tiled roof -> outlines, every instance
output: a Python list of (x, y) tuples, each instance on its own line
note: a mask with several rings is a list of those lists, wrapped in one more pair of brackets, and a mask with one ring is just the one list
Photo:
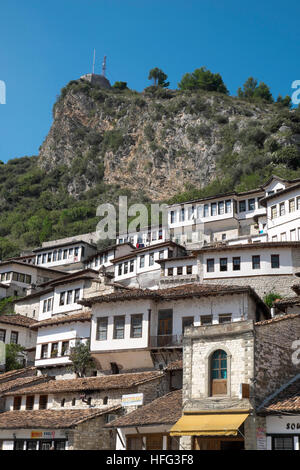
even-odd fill
[(50, 280), (39, 285), (41, 286), (45, 286), (49, 285), (53, 286), (63, 284), (74, 282), (79, 280), (77, 279), (90, 279), (97, 278), (100, 276), (99, 275), (98, 271), (88, 268), (72, 273), (67, 273), (59, 278), (53, 279)]
[(0, 315), (0, 323), (3, 323), (17, 326), (28, 327), (37, 321), (35, 319), (18, 314), (7, 314), (5, 315)]
[(178, 370), (182, 370), (183, 368), (183, 361), (181, 360), (175, 360), (177, 361), (170, 362), (167, 366), (165, 370), (168, 371)]
[(178, 391), (171, 392), (132, 412), (113, 421), (104, 427), (126, 427), (165, 424), (174, 424), (182, 415), (182, 390), (176, 390)]
[(234, 293), (243, 293), (247, 292), (261, 302), (261, 300), (255, 292), (250, 286), (225, 285), (211, 284), (202, 284), (195, 283), (191, 284), (186, 284), (174, 287), (153, 290), (147, 289), (124, 289), (114, 293), (98, 296), (90, 297), (86, 299), (82, 299), (79, 303), (90, 306), (94, 303), (101, 302), (107, 302), (123, 300), (128, 300), (144, 298), (149, 298), (159, 300), (164, 300), (189, 297), (197, 296), (200, 297), (231, 294)]
[(300, 313), (295, 313), (293, 314), (279, 315), (267, 320), (259, 321), (261, 322), (257, 322), (254, 324), (259, 326), (261, 325), (265, 325), (282, 321), (295, 318), (300, 317)]
[(300, 413), (300, 378), (299, 378), (293, 382), (289, 385), (280, 391), (278, 394), (265, 404), (263, 410), (267, 412), (293, 412)]
[(79, 313), (66, 315), (62, 316), (60, 315), (44, 320), (38, 322), (34, 321), (35, 322), (31, 325), (31, 329), (37, 329), (43, 327), (60, 324), (76, 322), (76, 321), (85, 322), (83, 321), (88, 321), (92, 318), (91, 312), (81, 312)]
[(32, 376), (36, 374), (36, 367), (34, 366), (30, 366), (25, 368), (12, 370), (4, 373), (0, 374), (0, 383), (2, 383), (4, 381), (9, 380), (13, 378), (21, 376), (25, 374), (28, 375), (30, 374)]
[(219, 245), (217, 241), (215, 245), (207, 246), (203, 246), (202, 248), (194, 249), (192, 250), (193, 254), (198, 254), (203, 252), (226, 251), (246, 250), (251, 249), (258, 249), (263, 250), (266, 248), (288, 248), (295, 247), (300, 248), (300, 241), (289, 241), (283, 242), (285, 241), (279, 242), (273, 242), (258, 242), (238, 244), (229, 245), (220, 241)]
[(51, 379), (50, 378), (41, 376), (29, 376), (25, 377), (20, 377), (0, 383), (0, 394), (3, 394), (10, 391), (20, 389), (26, 385), (26, 386), (35, 382), (47, 381)]
[(274, 307), (278, 306), (281, 307), (286, 307), (291, 305), (296, 305), (300, 304), (300, 296), (295, 296), (291, 297), (286, 297), (275, 302), (273, 303)]
[(131, 258), (136, 256), (141, 253), (149, 251), (151, 251), (159, 249), (163, 247), (171, 246), (174, 247), (178, 247), (184, 252), (186, 251), (185, 247), (173, 241), (170, 240), (159, 243), (145, 246), (141, 248), (137, 248), (133, 251), (125, 255), (115, 258), (110, 261), (114, 264), (115, 264), (123, 260)]
[(55, 380), (45, 383), (39, 384), (35, 386), (18, 390), (18, 392), (10, 392), (6, 395), (26, 394), (53, 393), (65, 393), (72, 392), (105, 390), (116, 389), (130, 388), (158, 378), (162, 377), (163, 373), (159, 371), (151, 371), (147, 372), (133, 373), (111, 375), (95, 377), (73, 379)]
[(112, 407), (109, 407), (105, 409), (72, 409), (56, 410), (52, 409), (42, 410), (18, 411), (8, 411), (0, 414), (0, 429), (32, 429), (36, 428), (41, 429), (51, 429), (70, 428), (88, 420), (102, 415), (120, 409), (120, 406), (116, 406)]

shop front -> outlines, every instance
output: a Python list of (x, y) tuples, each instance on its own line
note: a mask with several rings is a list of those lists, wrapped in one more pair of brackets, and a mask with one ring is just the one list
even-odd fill
[(249, 415), (249, 410), (238, 410), (222, 411), (218, 410), (210, 411), (207, 410), (202, 412), (185, 413), (170, 430), (170, 436), (178, 437), (189, 436), (192, 438), (191, 445), (192, 450), (244, 450), (244, 423)]
[(14, 430), (0, 431), (0, 450), (67, 450), (68, 446), (66, 431), (62, 430), (25, 430), (18, 429)]
[(300, 450), (300, 414), (289, 414), (283, 414), (281, 415), (274, 415), (266, 417), (266, 425), (267, 447), (268, 450)]

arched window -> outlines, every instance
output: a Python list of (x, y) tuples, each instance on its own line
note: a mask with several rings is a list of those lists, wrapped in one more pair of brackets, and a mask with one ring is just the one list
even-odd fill
[(218, 395), (227, 395), (227, 355), (225, 351), (221, 350), (217, 350), (212, 354), (211, 361), (211, 396)]

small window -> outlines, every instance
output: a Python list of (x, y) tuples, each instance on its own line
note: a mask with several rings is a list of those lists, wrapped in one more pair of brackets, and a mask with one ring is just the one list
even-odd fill
[(44, 300), (43, 303), (43, 313), (47, 312), (47, 300)]
[(285, 214), (285, 204), (283, 201), (281, 204), (280, 202), (279, 208), (279, 212), (280, 216), (284, 216)]
[(185, 328), (188, 327), (193, 326), (194, 322), (194, 317), (183, 317), (182, 320), (182, 332), (184, 335)]
[(219, 203), (218, 201), (218, 213), (219, 215), (223, 215), (224, 213), (224, 201), (220, 201)]
[(56, 343), (52, 343), (51, 348), (51, 357), (57, 357), (58, 355), (58, 342), (54, 342)]
[(295, 199), (291, 199), (290, 201), (289, 199), (289, 212), (294, 212), (295, 210)]
[(118, 363), (112, 362), (110, 363), (111, 367), (111, 370), (112, 374), (119, 374), (119, 368), (117, 364)]
[(34, 395), (30, 395), (26, 396), (26, 410), (33, 410), (34, 404)]
[(62, 250), (60, 249), (59, 248), (58, 253), (57, 259), (59, 262), (62, 258)]
[(183, 268), (181, 267), (177, 267), (177, 275), (182, 275), (183, 273)]
[(96, 340), (100, 341), (104, 341), (107, 340), (108, 322), (108, 317), (104, 317), (102, 318), (98, 318), (97, 321)]
[(80, 288), (76, 289), (75, 288), (74, 297), (74, 303), (77, 303), (79, 301), (80, 297)]
[(118, 267), (118, 276), (121, 276), (122, 274), (122, 264), (119, 264)]
[(233, 270), (235, 271), (240, 270), (241, 266), (241, 261), (240, 257), (233, 257), (233, 261), (232, 259), (233, 265)]
[(67, 299), (66, 303), (69, 304), (73, 303), (72, 302), (73, 292), (74, 291), (70, 290), (68, 291), (67, 292)]
[(60, 295), (60, 299), (59, 304), (60, 306), (64, 305), (65, 301), (65, 292), (61, 292)]
[(273, 219), (277, 217), (277, 206), (275, 205), (271, 207), (271, 219)]
[(168, 268), (168, 276), (173, 276), (173, 272), (174, 268)]
[(21, 408), (22, 397), (20, 396), (15, 396), (13, 400), (13, 410), (20, 410)]
[(228, 314), (219, 314), (219, 322), (220, 324), (227, 323), (231, 323), (232, 319), (232, 314), (230, 313)]
[(0, 332), (0, 341), (4, 342), (5, 343), (6, 334), (6, 330), (1, 329)]
[(61, 407), (64, 407), (65, 405), (65, 401), (66, 401), (64, 397), (61, 401)]
[(278, 254), (274, 254), (272, 255), (271, 256), (271, 267), (274, 269), (278, 269), (280, 267), (280, 263), (279, 256)]
[(18, 335), (19, 333), (15, 331), (12, 331), (11, 334), (10, 343), (13, 344), (18, 344)]
[(155, 265), (154, 264), (154, 253), (150, 253), (149, 256), (149, 266)]
[(239, 201), (239, 212), (245, 212), (246, 210), (246, 200), (241, 200), (243, 201)]
[(203, 215), (204, 217), (208, 217), (209, 215), (209, 205), (207, 204), (205, 204), (203, 209), (204, 211)]
[(67, 259), (68, 255), (68, 251), (69, 250), (65, 249), (63, 251), (63, 258), (64, 260)]
[(181, 208), (180, 213), (180, 221), (184, 221), (185, 219), (185, 209), (183, 208)]
[(52, 261), (52, 252), (51, 252), (49, 253), (48, 253), (47, 257), (47, 261), (48, 263)]
[(145, 264), (145, 255), (141, 255), (140, 258), (140, 265), (139, 263), (140, 268), (144, 268)]
[(226, 200), (225, 203), (225, 211), (226, 213), (230, 213), (231, 211), (231, 200)]
[(72, 401), (72, 405), (73, 407), (76, 406), (76, 398), (73, 398)]
[(41, 349), (41, 358), (44, 359), (48, 357), (48, 344), (42, 344)]
[(252, 198), (248, 200), (248, 210), (250, 211), (254, 211), (255, 209), (255, 200), (256, 199)]
[(126, 261), (124, 264), (124, 275), (128, 274), (128, 264)]
[(39, 408), (40, 410), (44, 410), (47, 409), (48, 397), (47, 395), (40, 395), (39, 400)]
[(213, 317), (212, 315), (203, 315), (200, 317), (201, 325), (203, 326), (208, 325), (212, 325)]
[(213, 353), (211, 360), (211, 396), (220, 395), (227, 395), (227, 355), (225, 351), (221, 350), (218, 350)]
[(211, 216), (216, 216), (217, 214), (217, 203), (211, 203)]
[(171, 211), (170, 214), (170, 221), (172, 224), (175, 223), (175, 211)]
[(57, 253), (56, 249), (53, 253), (53, 261), (56, 261), (57, 259)]
[(252, 256), (252, 269), (260, 269), (260, 257), (259, 255), (256, 255)]
[(115, 316), (114, 319), (114, 330), (113, 339), (124, 339), (125, 329), (125, 316)]
[(130, 273), (134, 272), (134, 260), (130, 260), (129, 265), (129, 267)]
[(187, 275), (191, 275), (192, 273), (192, 265), (188, 265), (186, 268), (186, 271)]
[(214, 259), (207, 259), (207, 272), (214, 272)]
[(142, 336), (142, 325), (143, 315), (141, 314), (133, 314), (135, 315), (131, 315), (131, 338), (141, 338)]
[(66, 356), (69, 355), (69, 341), (63, 341), (62, 344), (62, 356)]
[(103, 405), (107, 405), (108, 403), (108, 396), (105, 396), (103, 399)]
[(227, 271), (227, 258), (220, 258), (220, 271)]

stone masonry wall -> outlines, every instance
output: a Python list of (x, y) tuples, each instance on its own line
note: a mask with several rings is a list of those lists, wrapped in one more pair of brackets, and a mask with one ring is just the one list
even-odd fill
[(112, 431), (103, 429), (103, 427), (106, 423), (105, 415), (89, 420), (76, 426), (76, 428), (70, 431), (69, 436), (69, 450), (110, 450), (114, 449), (114, 441)]

